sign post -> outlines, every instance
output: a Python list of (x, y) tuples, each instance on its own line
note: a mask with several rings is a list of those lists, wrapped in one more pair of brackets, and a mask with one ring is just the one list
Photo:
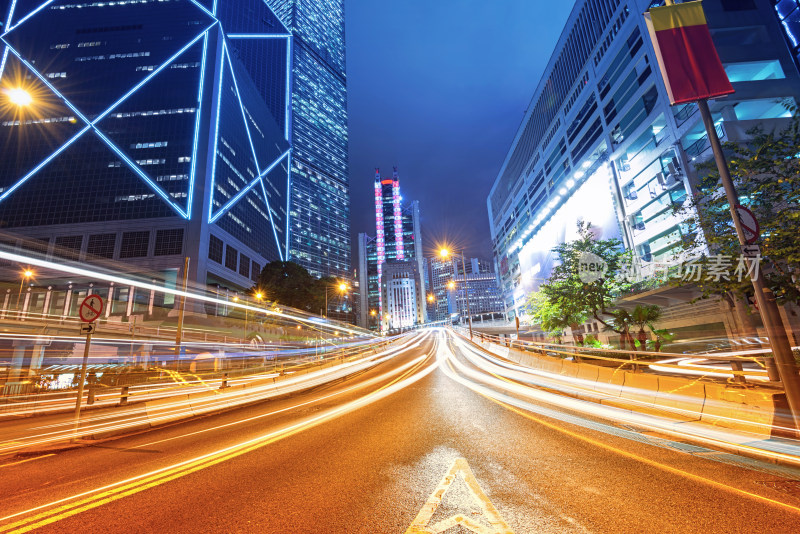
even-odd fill
[(80, 411), (82, 399), (87, 372), (88, 359), (90, 348), (91, 338), (96, 329), (95, 321), (101, 316), (103, 308), (103, 299), (97, 295), (88, 295), (82, 302), (79, 308), (79, 316), (82, 323), (80, 327), (81, 334), (86, 334), (86, 338), (81, 371), (79, 382), (74, 418), (74, 434), (73, 441), (77, 440), (78, 436), (78, 429), (80, 421)]
[(752, 211), (745, 207), (738, 204), (735, 209), (738, 219), (743, 231), (745, 239), (747, 245), (752, 245), (756, 243), (760, 236), (760, 227), (755, 216)]
[[(752, 212), (739, 204), (739, 199), (708, 103), (710, 99), (730, 94), (734, 92), (717, 52), (707, 25), (701, 1), (696, 1), (674, 4), (674, 0), (665, 0), (665, 6), (650, 8), (644, 15), (671, 105), (696, 102), (709, 140), (729, 207), (737, 238), (750, 273), (758, 273), (760, 250), (757, 244), (760, 232), (756, 218)], [(755, 300), (768, 336), (773, 358), (780, 375), (795, 428), (800, 431), (800, 378), (783, 321), (773, 293), (760, 276), (751, 275)]]

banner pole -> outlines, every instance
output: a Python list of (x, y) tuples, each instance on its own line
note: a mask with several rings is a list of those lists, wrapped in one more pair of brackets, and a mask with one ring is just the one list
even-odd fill
[[(758, 263), (761, 257), (745, 257), (749, 268), (750, 277), (754, 290), (756, 302), (768, 335), (772, 353), (782, 381), (795, 429), (800, 430), (800, 378), (791, 347), (773, 292), (765, 284), (759, 273)], [(700, 99), (697, 103), (714, 155), (722, 184), (726, 194), (739, 243), (743, 248), (748, 242), (736, 209), (739, 199), (735, 186), (731, 178), (728, 166), (706, 98)]]

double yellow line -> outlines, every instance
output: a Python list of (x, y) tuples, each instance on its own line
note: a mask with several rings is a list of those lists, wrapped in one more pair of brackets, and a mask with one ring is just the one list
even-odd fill
[[(88, 497), (29, 516), (15, 522), (0, 526), (0, 533), (24, 533), (56, 522), (165, 483), (245, 454), (318, 425), (337, 416), (347, 413), (351, 401), (336, 409), (326, 412), (308, 420), (297, 423), (288, 427), (228, 448), (121, 482), (118, 487), (105, 486), (100, 493), (94, 493)], [(394, 379), (364, 397), (360, 401), (377, 395), (384, 390), (414, 374), (425, 364), (430, 357), (426, 357)]]

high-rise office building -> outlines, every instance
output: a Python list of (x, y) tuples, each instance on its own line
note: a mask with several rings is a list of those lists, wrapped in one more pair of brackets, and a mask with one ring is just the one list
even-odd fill
[(291, 164), (290, 257), (316, 276), (350, 277), (351, 261), (347, 110), (346, 103), (344, 0), (266, 0), (292, 33), (291, 106), (290, 137), (292, 144)]
[(419, 263), (413, 260), (396, 260), (386, 263), (383, 267), (381, 287), (381, 301), (383, 305), (382, 328), (388, 330), (406, 329), (425, 323), (425, 310), (424, 285), (422, 275), (419, 269)]
[(385, 315), (381, 289), (381, 283), (384, 265), (393, 262), (411, 261), (416, 263), (416, 271), (419, 275), (420, 280), (418, 284), (421, 294), (425, 296), (424, 267), (422, 250), (419, 203), (414, 200), (403, 206), (398, 171), (394, 169), (392, 177), (382, 177), (380, 171), (376, 169), (374, 184), (375, 199), (376, 237), (371, 237), (366, 234), (358, 234), (359, 265), (358, 274), (361, 291), (361, 310), (359, 326), (377, 327), (379, 319)]
[(468, 315), (475, 319), (485, 315), (504, 314), (505, 308), (496, 278), (495, 273), (468, 271), (466, 275), (466, 291), (464, 284), (463, 275), (456, 279), (453, 290), (447, 290), (447, 307), (450, 318), (457, 314), (465, 322)]
[[(663, 2), (647, 0), (577, 0), (487, 199), (495, 259), (507, 307), (518, 312), (528, 294), (548, 278), (554, 264), (553, 246), (576, 238), (576, 222), (590, 222), (599, 236), (619, 238), (638, 259), (645, 274), (658, 264), (678, 260), (683, 220), (672, 212), (686, 201), (698, 179), (695, 165), (712, 157), (709, 143), (695, 103), (671, 107), (641, 13)], [(796, 65), (800, 11), (796, 1), (704, 0), (703, 4), (714, 42), (736, 93), (709, 103), (722, 141), (743, 141), (751, 128), (759, 124), (769, 129), (788, 124), (791, 113), (786, 107), (800, 99), (800, 79)]]
[(189, 280), (235, 290), (250, 289), (265, 262), (287, 258), (288, 212), (288, 72), (292, 35), (265, 3), (239, 0), (212, 2), (138, 0), (134, 2), (71, 2), (57, 0), (45, 3), (13, 2), (5, 14), (0, 67), (0, 136), (4, 155), (0, 163), (0, 221), (9, 235), (35, 239), (38, 252), (88, 261), (94, 258), (116, 259), (174, 284), (186, 256), (190, 256)]
[[(466, 296), (464, 289), (464, 268), (460, 257), (454, 256), (448, 260), (437, 257), (426, 258), (425, 265), (431, 283), (427, 287), (432, 300), (429, 304), (429, 310), (433, 309), (433, 313), (428, 312), (428, 321), (446, 321), (456, 314), (462, 317), (467, 316)], [(466, 274), (470, 303), (470, 312), (474, 317), (482, 314), (504, 313), (505, 307), (491, 262), (481, 258), (466, 258)]]

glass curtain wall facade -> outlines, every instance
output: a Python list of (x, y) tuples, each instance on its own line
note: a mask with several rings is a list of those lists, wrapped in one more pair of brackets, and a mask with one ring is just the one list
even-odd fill
[[(546, 280), (556, 260), (550, 251), (556, 244), (574, 239), (578, 221), (590, 222), (599, 236), (619, 238), (638, 257), (644, 274), (677, 259), (682, 231), (681, 219), (673, 215), (673, 207), (683, 205), (697, 180), (695, 164), (711, 158), (710, 147), (695, 104), (670, 107), (641, 13), (660, 2), (637, 0), (579, 0), (575, 5), (487, 199), (495, 261), (506, 306), (517, 314), (529, 293)], [(786, 106), (800, 99), (800, 84), (795, 59), (786, 43), (793, 43), (786, 18), (795, 10), (782, 14), (783, 1), (777, 4), (747, 0), (705, 0), (703, 4), (718, 52), (737, 93), (709, 103), (722, 141), (747, 139), (747, 130), (760, 123), (769, 127), (787, 123), (789, 114)]]
[[(426, 267), (430, 281), (429, 294), (433, 296), (433, 302), (429, 303), (429, 310), (433, 309), (435, 313), (429, 313), (428, 320), (433, 321), (439, 321), (448, 320), (454, 312), (466, 317), (466, 303), (463, 285), (464, 269), (460, 256), (445, 260), (437, 257), (426, 258)], [(481, 258), (466, 258), (467, 281), (469, 286), (470, 304), (470, 309), (474, 315), (484, 313), (503, 313), (505, 309), (503, 301), (492, 265), (489, 261)], [(451, 289), (447, 286), (451, 281), (455, 281), (455, 288)]]
[[(494, 273), (467, 272), (467, 290), (469, 294), (469, 312), (474, 320), (488, 314), (501, 314), (506, 310), (497, 283)], [(464, 321), (468, 314), (467, 309), (466, 295), (462, 278), (460, 283), (456, 282), (456, 289), (447, 291), (446, 305), (450, 316), (457, 313)], [(445, 316), (439, 319), (446, 319)]]
[[(112, 3), (36, 2), (17, 0), (5, 14), (0, 71), (0, 135), (4, 156), (0, 166), (0, 218), (6, 231), (39, 241), (41, 252), (81, 259), (117, 259), (163, 274), (163, 280), (174, 280), (185, 256), (191, 257), (189, 280), (234, 289), (248, 289), (266, 262), (286, 258), (288, 226), (288, 72), (291, 35), (263, 1), (194, 2), (189, 0), (144, 0)], [(24, 106), (9, 103), (9, 91), (23, 91), (31, 100)]]
[(351, 273), (350, 212), (345, 57), (344, 0), (266, 0), (293, 34), (291, 82), (292, 115), (289, 127), (293, 150), (291, 158), (291, 216), (290, 258), (317, 276), (349, 277)]

